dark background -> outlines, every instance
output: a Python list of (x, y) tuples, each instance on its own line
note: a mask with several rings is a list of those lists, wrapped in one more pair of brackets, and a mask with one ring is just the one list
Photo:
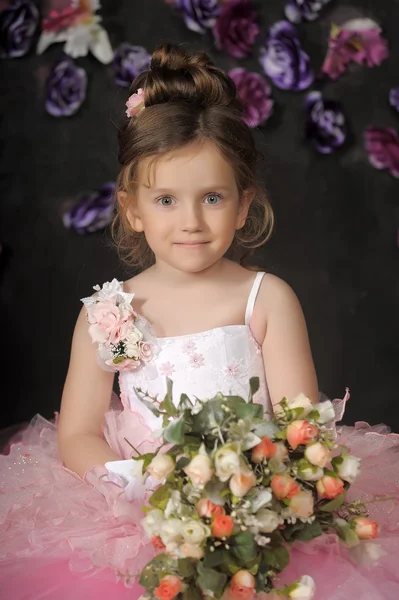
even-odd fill
[[(324, 60), (331, 21), (339, 23), (357, 16), (371, 17), (382, 25), (390, 46), (390, 58), (377, 68), (356, 66), (336, 81), (323, 85), (324, 94), (343, 102), (352, 132), (346, 148), (331, 156), (319, 156), (303, 138), (303, 93), (272, 91), (277, 105), (273, 118), (255, 135), (265, 155), (263, 174), (275, 208), (277, 224), (273, 239), (257, 256), (257, 262), (289, 282), (298, 294), (306, 316), (321, 389), (330, 397), (342, 396), (347, 385), (353, 394), (344, 421), (366, 420), (372, 423), (386, 422), (399, 431), (399, 353), (398, 349), (399, 255), (395, 240), (399, 222), (398, 181), (386, 173), (370, 167), (363, 145), (363, 129), (369, 125), (399, 127), (399, 116), (389, 108), (387, 98), (390, 87), (399, 86), (399, 0), (354, 1), (344, 5), (333, 0), (317, 22), (299, 26), (300, 37), (317, 71)], [(52, 64), (62, 55), (62, 45), (53, 45), (42, 55), (0, 62), (1, 121), (1, 164), (0, 168), (2, 267), (0, 316), (2, 351), (0, 389), (2, 427), (29, 420), (37, 411), (49, 418), (59, 407), (74, 323), (80, 308), (79, 298), (90, 294), (93, 285), (115, 277), (127, 277), (104, 233), (81, 237), (63, 227), (61, 215), (82, 194), (115, 179), (117, 173), (115, 120), (120, 118), (129, 92), (114, 83), (112, 67), (99, 64), (91, 55), (77, 60), (89, 74), (88, 99), (76, 116), (56, 120), (44, 111), (44, 84)], [(102, 16), (114, 48), (125, 40), (151, 50), (162, 41), (186, 42), (209, 49), (219, 65), (226, 69), (240, 65), (260, 72), (257, 49), (253, 58), (238, 62), (214, 50), (211, 38), (203, 38), (187, 30), (183, 21), (161, 0), (103, 0)], [(262, 30), (283, 16), (283, 0), (261, 1)]]

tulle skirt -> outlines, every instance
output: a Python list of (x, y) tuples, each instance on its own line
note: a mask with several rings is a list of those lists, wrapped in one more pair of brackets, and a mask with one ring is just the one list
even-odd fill
[[(89, 472), (88, 483), (62, 466), (58, 458), (56, 425), (38, 416), (12, 443), (8, 454), (0, 455), (0, 600), (55, 600), (122, 599), (137, 600), (144, 590), (135, 582), (135, 576), (153, 556), (153, 550), (140, 525), (144, 500), (127, 501), (123, 489), (104, 480), (105, 468), (98, 467)], [(291, 551), (291, 563), (277, 584), (287, 583), (307, 573), (315, 579), (317, 587), (316, 600), (398, 600), (399, 594), (399, 435), (390, 433), (385, 426), (371, 427), (365, 423), (358, 423), (353, 427), (338, 428), (339, 442), (345, 444), (354, 455), (362, 458), (362, 471), (351, 490), (351, 498), (358, 497), (366, 501), (371, 518), (377, 519), (382, 527), (378, 540), (362, 542), (357, 548), (349, 550), (343, 547), (334, 535), (324, 536), (306, 544), (297, 544)], [(151, 451), (156, 443), (139, 415), (123, 410), (112, 409), (107, 415), (105, 433), (108, 443), (124, 458), (129, 457), (129, 447), (123, 437), (134, 440), (141, 453)]]

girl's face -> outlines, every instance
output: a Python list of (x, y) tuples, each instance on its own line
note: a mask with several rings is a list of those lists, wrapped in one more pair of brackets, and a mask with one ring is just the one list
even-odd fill
[(215, 145), (208, 141), (200, 144), (193, 144), (160, 157), (151, 167), (148, 159), (139, 164), (137, 192), (128, 209), (128, 215), (131, 226), (136, 231), (145, 233), (147, 242), (155, 254), (157, 264), (164, 263), (177, 270), (194, 273), (202, 271), (210, 267), (223, 257), (233, 241), (235, 231), (244, 226), (253, 193), (247, 193), (240, 199), (232, 167), (223, 157)]

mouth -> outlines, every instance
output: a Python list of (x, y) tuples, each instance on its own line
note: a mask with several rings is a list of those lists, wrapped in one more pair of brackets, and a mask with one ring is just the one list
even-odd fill
[(204, 246), (207, 244), (211, 243), (209, 242), (206, 241), (202, 242), (176, 242), (174, 245), (181, 247), (188, 248), (196, 248)]

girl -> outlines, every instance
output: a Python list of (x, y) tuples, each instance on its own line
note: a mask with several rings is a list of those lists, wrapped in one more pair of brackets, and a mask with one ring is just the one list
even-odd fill
[[(153, 396), (165, 394), (166, 376), (173, 380), (176, 399), (182, 392), (205, 399), (220, 391), (246, 396), (250, 376), (259, 376), (261, 384), (257, 399), (269, 414), (284, 395), (292, 399), (301, 392), (317, 402), (318, 387), (302, 310), (292, 290), (279, 278), (241, 266), (247, 253), (267, 240), (273, 223), (272, 209), (256, 177), (257, 153), (249, 130), (240, 117), (240, 109), (233, 82), (212, 64), (207, 55), (188, 53), (166, 44), (155, 51), (150, 69), (135, 80), (127, 106), (127, 119), (119, 133), (121, 170), (118, 183), (116, 239), (129, 264), (141, 267), (141, 273), (124, 283), (114, 280), (96, 288), (93, 296), (83, 299), (84, 306), (77, 321), (58, 425), (37, 417), (2, 462), (0, 598), (27, 599), (139, 598), (142, 590), (134, 578), (154, 553), (140, 526), (144, 492), (135, 480), (130, 442), (141, 453), (152, 450), (158, 444), (153, 432), (160, 426), (150, 410), (138, 400), (134, 389), (141, 388)], [(393, 499), (370, 507), (379, 518), (383, 532), (379, 545), (366, 547), (376, 564), (369, 572), (367, 566), (355, 566), (347, 550), (341, 549), (333, 536), (293, 550), (287, 579), (306, 573), (312, 575), (318, 585), (317, 599), (339, 600), (350, 597), (392, 600), (399, 594), (399, 579), (395, 572), (394, 549), (399, 549), (397, 489), (397, 439), (362, 424), (356, 428), (342, 428), (341, 436), (355, 454), (365, 454), (364, 470), (356, 489), (358, 495), (387, 494)], [(119, 372), (122, 407), (110, 405), (115, 371)], [(137, 312), (134, 332), (126, 330), (126, 317)]]

